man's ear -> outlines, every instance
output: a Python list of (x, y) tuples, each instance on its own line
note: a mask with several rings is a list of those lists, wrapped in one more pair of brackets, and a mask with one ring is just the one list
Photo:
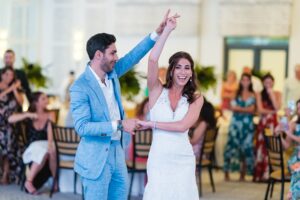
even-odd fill
[(98, 60), (101, 60), (103, 57), (103, 53), (99, 50), (98, 49), (95, 53), (94, 58)]

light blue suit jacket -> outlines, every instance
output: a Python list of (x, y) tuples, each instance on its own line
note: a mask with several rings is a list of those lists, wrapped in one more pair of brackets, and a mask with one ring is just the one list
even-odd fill
[[(89, 179), (97, 179), (100, 175), (106, 162), (110, 146), (111, 138), (113, 131), (108, 107), (103, 93), (96, 79), (90, 70), (88, 65), (85, 71), (73, 84), (70, 89), (70, 93), (71, 101), (70, 106), (76, 132), (80, 135), (81, 139), (76, 154), (74, 166), (74, 170), (80, 175)], [(124, 119), (124, 110), (121, 101), (119, 78), (123, 75), (142, 59), (142, 58), (153, 46), (155, 42), (147, 36), (134, 48), (130, 52), (120, 59), (116, 63), (113, 71), (108, 74), (108, 78), (112, 80), (114, 87), (114, 92), (120, 111), (121, 119)], [(124, 148), (129, 143), (130, 139), (130, 134), (123, 132), (122, 142)]]

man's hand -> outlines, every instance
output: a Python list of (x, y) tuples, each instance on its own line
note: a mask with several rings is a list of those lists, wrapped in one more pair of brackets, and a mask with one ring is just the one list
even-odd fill
[(156, 32), (158, 35), (162, 35), (161, 34), (163, 31), (167, 23), (167, 20), (171, 18), (177, 19), (175, 18), (181, 17), (177, 14), (176, 14), (173, 16), (172, 16), (169, 18), (170, 9), (168, 9), (162, 21), (159, 25), (157, 29), (156, 28)]
[(133, 135), (134, 135), (134, 130), (135, 132), (136, 128), (137, 123), (136, 125), (137, 120), (135, 119), (124, 119), (126, 120), (122, 120), (123, 130)]

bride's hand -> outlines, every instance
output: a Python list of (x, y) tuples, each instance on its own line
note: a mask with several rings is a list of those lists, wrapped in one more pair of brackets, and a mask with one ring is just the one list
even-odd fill
[(138, 130), (142, 130), (149, 129), (153, 128), (153, 122), (151, 121), (143, 121), (139, 120), (137, 121), (138, 129)]
[(176, 27), (177, 26), (177, 22), (176, 18), (177, 18), (181, 17), (176, 13), (175, 15), (169, 18), (168, 19), (166, 23), (166, 25), (165, 29), (168, 29), (169, 31), (173, 31)]

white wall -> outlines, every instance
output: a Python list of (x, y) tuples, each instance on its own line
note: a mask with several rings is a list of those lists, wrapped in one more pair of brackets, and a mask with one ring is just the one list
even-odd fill
[[(63, 94), (65, 81), (69, 71), (74, 69), (78, 74), (83, 71), (88, 60), (85, 49), (85, 44), (89, 37), (98, 32), (107, 32), (116, 34), (119, 57), (123, 55), (144, 36), (155, 29), (167, 8), (171, 8), (173, 12), (178, 12), (182, 15), (178, 22), (178, 26), (167, 42), (160, 60), (160, 65), (167, 66), (168, 58), (175, 52), (181, 50), (189, 52), (197, 62), (203, 65), (214, 65), (220, 81), (223, 69), (223, 37), (221, 33), (221, 20), (220, 7), (225, 2), (230, 2), (234, 0), (146, 0), (71, 0), (0, 0), (0, 30), (11, 30), (11, 27), (18, 23), (12, 20), (13, 5), (23, 5), (29, 14), (24, 29), (29, 30), (29, 39), (25, 41), (28, 46), (17, 54), (19, 64), (21, 55), (29, 58), (31, 62), (38, 61), (45, 67), (44, 71), (52, 80), (53, 85), (46, 91), (57, 94)], [(293, 74), (293, 68), (296, 63), (300, 63), (299, 53), (300, 49), (300, 0), (294, 0), (293, 5), (289, 55), (289, 74)], [(219, 100), (219, 89), (208, 93), (208, 98), (216, 104)], [(137, 70), (146, 73), (147, 56), (138, 65)], [(9, 47), (15, 41), (9, 40), (4, 40), (0, 38), (0, 45), (6, 41)], [(254, 1), (247, 0), (250, 6)]]
[(223, 65), (223, 38), (220, 33), (219, 22), (220, 18), (219, 11), (219, 0), (212, 1), (210, 0), (204, 0), (202, 6), (202, 17), (200, 37), (200, 43), (199, 41), (200, 49), (200, 56), (199, 60), (201, 64), (206, 66), (210, 65), (211, 66), (215, 66), (215, 72), (218, 78), (218, 82), (216, 90), (211, 90), (205, 94), (208, 99), (217, 105), (219, 102), (219, 90), (222, 77)]
[(291, 34), (289, 42), (289, 77), (292, 76), (294, 76), (294, 67), (295, 65), (300, 63), (300, 1), (298, 0), (294, 0), (293, 2), (292, 19)]

